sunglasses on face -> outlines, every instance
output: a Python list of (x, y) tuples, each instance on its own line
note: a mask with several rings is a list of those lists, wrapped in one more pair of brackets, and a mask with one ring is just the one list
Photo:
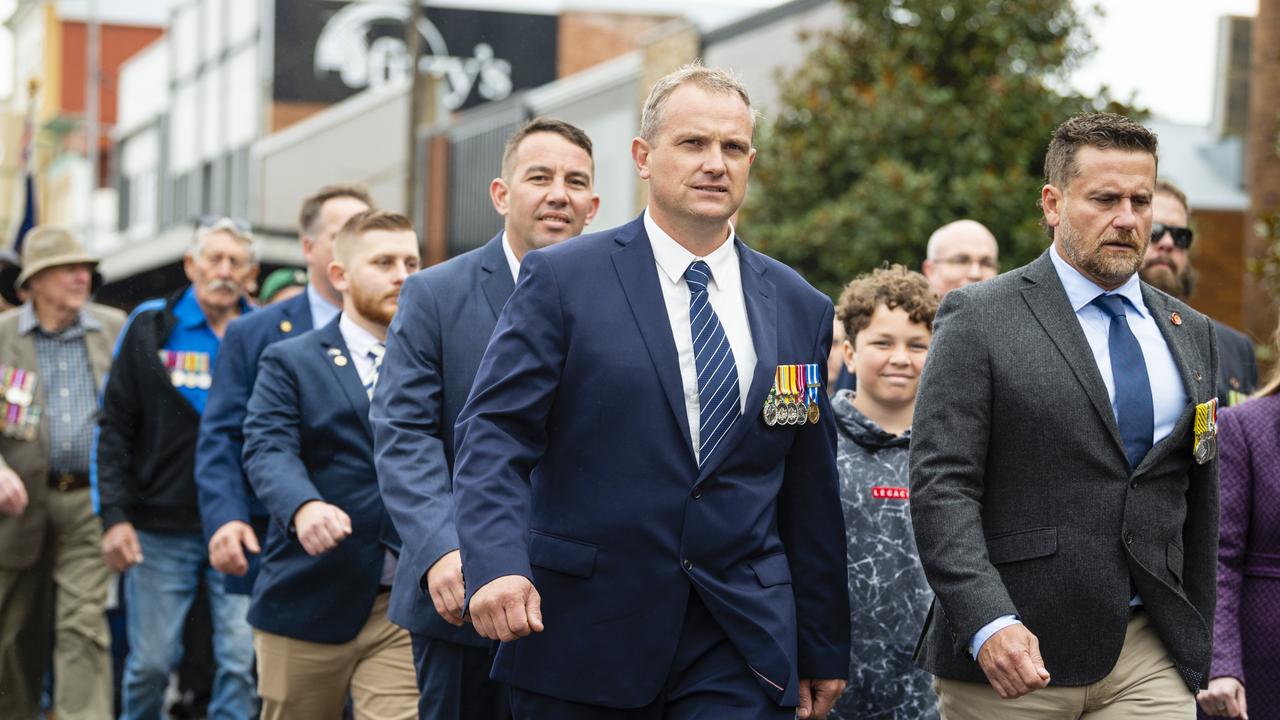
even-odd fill
[(1170, 234), (1175, 245), (1180, 248), (1185, 250), (1191, 246), (1194, 236), (1192, 229), (1185, 227), (1179, 227), (1157, 223), (1153, 223), (1151, 234), (1151, 243), (1158, 243), (1163, 237), (1166, 232)]

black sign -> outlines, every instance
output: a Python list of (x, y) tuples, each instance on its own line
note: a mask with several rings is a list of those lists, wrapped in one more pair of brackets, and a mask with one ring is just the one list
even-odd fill
[[(346, 0), (275, 0), (274, 100), (331, 103), (366, 89), (409, 76), (410, 64), (405, 39), (411, 10), (405, 2), (350, 2)], [(557, 16), (427, 7), (418, 28), (423, 53), (418, 62), (420, 69), (441, 78), (445, 107), (454, 110), (506, 97), (516, 90), (542, 85), (557, 78)]]

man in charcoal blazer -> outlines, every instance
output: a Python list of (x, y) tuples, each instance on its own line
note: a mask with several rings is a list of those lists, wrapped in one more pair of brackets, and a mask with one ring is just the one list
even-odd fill
[(936, 596), (917, 651), (918, 664), (935, 675), (944, 718), (1057, 718), (1194, 717), (1193, 693), (1205, 682), (1210, 656), (1218, 512), (1216, 460), (1208, 432), (1196, 456), (1195, 410), (1214, 397), (1217, 357), (1212, 325), (1205, 317), (1135, 277), (1150, 235), (1157, 143), (1150, 131), (1118, 115), (1095, 114), (1076, 117), (1059, 126), (1049, 147), (1042, 201), (1054, 246), (1031, 264), (987, 282), (949, 293), (939, 312), (913, 424), (911, 468), (912, 515), (921, 559)]

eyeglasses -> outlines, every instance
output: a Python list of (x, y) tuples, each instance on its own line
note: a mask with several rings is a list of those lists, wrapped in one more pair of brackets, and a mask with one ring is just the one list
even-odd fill
[(998, 262), (995, 258), (989, 257), (973, 258), (966, 255), (959, 255), (947, 258), (941, 258), (933, 259), (934, 263), (944, 264), (958, 266), (970, 266), (975, 264), (985, 270), (999, 271), (999, 266)]
[(1160, 223), (1153, 223), (1151, 234), (1151, 243), (1158, 243), (1163, 237), (1166, 232), (1170, 234), (1175, 245), (1180, 248), (1185, 250), (1190, 247), (1194, 238), (1194, 234), (1191, 228), (1167, 225)]

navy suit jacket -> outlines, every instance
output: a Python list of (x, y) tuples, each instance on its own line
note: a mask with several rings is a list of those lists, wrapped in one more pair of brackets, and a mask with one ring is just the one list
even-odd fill
[[(196, 450), (195, 473), (199, 506), (206, 544), (215, 532), (227, 522), (238, 520), (254, 525), (261, 543), (266, 510), (250, 488), (242, 470), (243, 430), (246, 408), (258, 371), (259, 357), (267, 346), (282, 339), (297, 336), (312, 329), (313, 324), (306, 292), (242, 316), (229, 324), (222, 340), (211, 386), (201, 420)], [(259, 556), (250, 556), (250, 569), (244, 577), (226, 576), (227, 591), (248, 594), (257, 572)]]
[(1221, 407), (1228, 407), (1233, 391), (1242, 401), (1258, 387), (1258, 370), (1254, 345), (1248, 336), (1216, 320), (1213, 320), (1220, 355), (1219, 372), (1217, 380), (1217, 395)]
[(458, 548), (452, 492), (455, 421), (468, 395), (477, 370), (500, 313), (514, 287), (500, 235), (479, 248), (410, 276), (402, 288), (397, 313), (391, 325), (370, 417), (375, 437), (375, 454), (384, 502), (402, 538), (408, 539), (403, 546), (388, 613), (392, 621), (414, 632), (438, 639), (480, 647), (491, 645), (468, 625), (459, 629), (442, 620), (424, 589), (426, 571), (443, 555)]
[[(398, 541), (378, 493), (366, 392), (335, 320), (319, 329), (271, 346), (262, 355), (245, 422), (244, 468), (252, 486), (269, 511), (271, 519), (248, 618), (254, 628), (310, 642), (337, 644), (353, 640), (367, 621), (379, 589), (386, 550), (398, 551)], [(351, 517), (352, 534), (330, 551), (314, 557), (307, 554), (292, 528), (293, 517), (302, 504), (317, 499), (340, 507)]]
[(833, 304), (790, 269), (736, 241), (749, 326), (758, 358), (743, 416), (737, 419), (718, 451), (699, 467), (693, 456), (674, 335), (664, 303), (652, 249), (640, 218), (622, 227), (578, 238), (524, 256), (520, 280), (501, 316), (458, 424), (454, 495), (468, 597), (498, 576), (521, 575), (531, 579), (541, 595), (545, 631), (500, 646), (492, 675), (513, 686), (578, 702), (621, 708), (642, 706), (654, 700), (668, 676), (691, 592), (695, 591), (754, 672), (763, 690), (781, 706), (798, 703), (798, 678), (845, 678), (848, 670), (850, 629), (844, 532), (835, 459), (835, 430), (825, 392), (819, 393), (821, 417), (817, 425), (768, 427), (761, 413), (778, 364), (826, 363), (832, 332)]

